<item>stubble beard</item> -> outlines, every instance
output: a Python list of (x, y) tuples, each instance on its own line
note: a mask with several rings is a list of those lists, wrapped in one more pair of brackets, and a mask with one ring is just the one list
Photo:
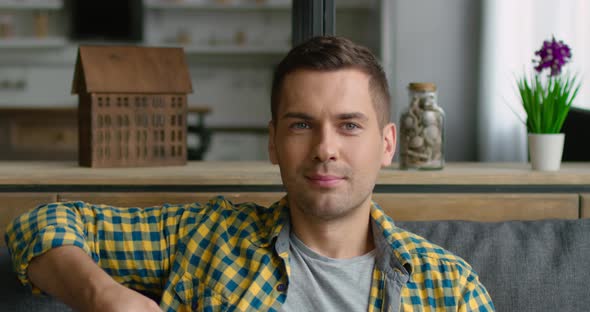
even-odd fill
[[(288, 194), (291, 209), (296, 209), (309, 220), (325, 222), (337, 220), (342, 218), (352, 213), (357, 209), (359, 209), (371, 194), (371, 191), (366, 194), (359, 194), (356, 197), (354, 193), (362, 190), (358, 189), (355, 190), (354, 177), (348, 169), (325, 170), (327, 173), (345, 176), (344, 184), (332, 189), (322, 189), (310, 187), (304, 173), (300, 173), (296, 176), (301, 180), (295, 182), (293, 188)], [(306, 170), (301, 171), (306, 173)]]
[(295, 204), (294, 208), (300, 211), (302, 215), (306, 216), (310, 220), (319, 220), (317, 221), (327, 222), (341, 219), (358, 209), (366, 199), (366, 197), (355, 200), (346, 194), (332, 194), (327, 198), (323, 198), (319, 200), (305, 195), (296, 196), (292, 199)]

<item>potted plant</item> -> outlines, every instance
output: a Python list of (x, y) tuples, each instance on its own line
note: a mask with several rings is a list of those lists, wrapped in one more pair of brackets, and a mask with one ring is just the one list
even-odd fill
[[(525, 76), (517, 81), (522, 104), (527, 116), (526, 125), (528, 134), (529, 154), (533, 170), (554, 171), (559, 169), (563, 152), (564, 134), (560, 132), (566, 117), (580, 87), (576, 75), (563, 72), (563, 68), (570, 60), (572, 56), (570, 47), (562, 41), (557, 41), (554, 37), (550, 40), (545, 40), (541, 48), (534, 53), (538, 58), (533, 61), (535, 72), (531, 77)], [(547, 77), (541, 75), (544, 70), (548, 71)]]

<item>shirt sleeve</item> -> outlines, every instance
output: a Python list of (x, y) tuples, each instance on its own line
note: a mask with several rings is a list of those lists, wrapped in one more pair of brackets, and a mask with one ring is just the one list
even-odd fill
[(20, 281), (37, 293), (42, 292), (30, 283), (27, 274), (28, 265), (33, 258), (59, 246), (76, 246), (82, 249), (104, 270), (118, 282), (130, 288), (159, 295), (161, 292), (173, 262), (178, 240), (186, 235), (191, 226), (203, 213), (202, 207), (198, 203), (183, 205), (167, 205), (145, 208), (121, 208), (104, 205), (94, 205), (78, 201), (53, 203), (40, 206), (16, 218), (7, 228), (5, 237), (16, 273)]
[(467, 276), (467, 283), (464, 289), (462, 297), (459, 303), (458, 311), (463, 312), (473, 311), (482, 312), (491, 312), (496, 311), (489, 294), (483, 284), (479, 280), (478, 276), (472, 272)]

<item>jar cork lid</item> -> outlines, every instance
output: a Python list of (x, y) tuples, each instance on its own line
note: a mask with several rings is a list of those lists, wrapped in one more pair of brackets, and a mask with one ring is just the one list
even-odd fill
[(432, 91), (430, 92), (436, 91), (437, 88), (435, 83), (425, 82), (413, 82), (409, 84), (409, 89), (416, 91)]

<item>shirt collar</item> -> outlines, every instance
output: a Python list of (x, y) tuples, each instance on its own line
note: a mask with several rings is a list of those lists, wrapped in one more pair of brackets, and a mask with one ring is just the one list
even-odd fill
[[(385, 214), (382, 208), (377, 203), (371, 202), (371, 218), (373, 234), (376, 248), (378, 252), (376, 256), (376, 264), (380, 269), (386, 273), (398, 270), (407, 276), (412, 273), (412, 267), (410, 254), (405, 246), (396, 238), (396, 234), (399, 230), (395, 226), (393, 220)], [(289, 233), (290, 229), (287, 196), (285, 196), (279, 201), (270, 206), (271, 216), (268, 220), (271, 226), (268, 242), (275, 242), (275, 249), (279, 255), (288, 251), (289, 245)]]
[(394, 222), (383, 210), (377, 203), (372, 202), (371, 211), (371, 219), (375, 246), (378, 252), (376, 265), (382, 270), (387, 273), (399, 270), (404, 276), (408, 277), (413, 272), (411, 257), (406, 246), (402, 243), (397, 234), (399, 230), (394, 224)]
[[(271, 244), (276, 241), (277, 237), (284, 237), (283, 231), (287, 233), (287, 241), (290, 229), (289, 224), (289, 216), (287, 200), (287, 196), (284, 196), (280, 201), (276, 202), (269, 207), (270, 216), (267, 220), (266, 228), (269, 229), (267, 243)], [(287, 250), (289, 245), (286, 245)]]

